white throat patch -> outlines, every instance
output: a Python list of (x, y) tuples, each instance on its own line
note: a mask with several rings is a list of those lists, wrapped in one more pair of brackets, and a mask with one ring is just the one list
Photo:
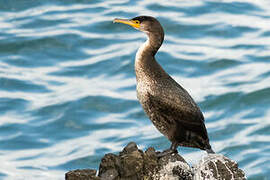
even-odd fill
[(149, 38), (147, 38), (147, 41), (146, 41), (141, 45), (136, 54), (135, 62), (136, 61), (138, 61), (142, 58), (142, 54), (144, 50), (148, 45), (149, 47), (149, 41), (150, 43)]

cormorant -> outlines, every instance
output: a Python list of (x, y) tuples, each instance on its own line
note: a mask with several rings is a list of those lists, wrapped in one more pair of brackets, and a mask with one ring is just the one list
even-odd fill
[(214, 153), (209, 143), (209, 140), (206, 128), (204, 122), (204, 116), (197, 105), (187, 91), (172, 78), (158, 63), (155, 58), (155, 55), (162, 44), (164, 39), (164, 32), (162, 27), (158, 20), (150, 16), (139, 16), (132, 19), (121, 19), (115, 18), (114, 23), (121, 23), (129, 25), (147, 34), (148, 38), (146, 42), (139, 48), (136, 54), (135, 65), (136, 78), (137, 84), (136, 88), (137, 92), (137, 96), (144, 110), (156, 128), (172, 142), (171, 147), (160, 155), (162, 156), (170, 153), (177, 152), (177, 146), (183, 146), (197, 148), (205, 150), (209, 153)]

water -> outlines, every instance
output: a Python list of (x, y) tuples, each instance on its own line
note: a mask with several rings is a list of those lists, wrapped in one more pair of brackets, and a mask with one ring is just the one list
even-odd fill
[[(239, 0), (175, 1), (129, 1), (125, 0), (95, 1), (72, 0), (66, 1), (1, 0), (0, 5), (0, 165), (0, 179), (64, 179), (64, 173), (75, 168), (97, 168), (101, 157), (106, 153), (120, 151), (129, 141), (134, 141), (142, 148), (153, 146), (160, 150), (167, 148), (170, 144), (152, 125), (144, 113), (136, 98), (135, 88), (134, 59), (137, 49), (145, 40), (145, 35), (125, 25), (111, 23), (114, 18), (131, 18), (138, 15), (151, 15), (157, 17), (164, 27), (166, 35), (164, 43), (156, 57), (163, 68), (190, 92), (203, 111), (212, 145), (215, 151), (237, 161), (250, 179), (270, 179), (270, 85), (270, 3), (266, 1)], [(205, 152), (188, 148), (179, 148), (179, 152), (191, 163), (196, 163)]]

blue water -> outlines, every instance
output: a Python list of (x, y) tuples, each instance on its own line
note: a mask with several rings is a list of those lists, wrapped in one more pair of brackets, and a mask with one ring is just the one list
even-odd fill
[[(32, 1), (28, 0), (0, 0), (0, 7), (0, 179), (64, 179), (64, 173), (75, 168), (97, 168), (101, 158), (105, 153), (120, 151), (128, 142), (134, 141), (143, 149), (152, 146), (160, 150), (168, 148), (170, 144), (152, 125), (144, 113), (136, 98), (135, 88), (134, 59), (137, 49), (145, 40), (145, 35), (125, 25), (111, 23), (114, 18), (130, 18), (140, 15), (149, 15), (157, 17), (165, 29), (166, 37), (162, 47), (157, 55), (157, 59), (164, 69), (189, 91), (201, 108), (205, 116), (206, 124), (211, 141), (214, 150), (238, 162), (240, 167), (245, 171), (249, 179), (269, 179), (270, 175), (270, 15), (270, 3), (266, 1), (241, 0), (153, 1), (118, 0), (98, 1), (69, 0), (65, 1), (55, 0)], [(187, 148), (179, 148), (179, 153), (193, 165), (205, 153), (199, 150)]]

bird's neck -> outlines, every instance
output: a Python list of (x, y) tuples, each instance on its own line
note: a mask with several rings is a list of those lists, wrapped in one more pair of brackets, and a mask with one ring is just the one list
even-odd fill
[(147, 33), (148, 37), (147, 41), (143, 44), (141, 45), (136, 54), (135, 65), (135, 69), (137, 80), (137, 81), (142, 78), (147, 76), (148, 77), (149, 77), (154, 74), (152, 73), (163, 71), (161, 67), (156, 61), (154, 57), (158, 50), (162, 44), (164, 38), (164, 34), (162, 33), (150, 33), (152, 34), (148, 34)]
[(143, 44), (141, 45), (136, 54), (136, 60), (142, 61), (145, 60), (150, 59), (146, 57), (154, 57), (158, 50), (162, 44), (163, 43), (164, 35), (163, 33), (148, 33), (147, 36), (148, 37), (147, 41)]

